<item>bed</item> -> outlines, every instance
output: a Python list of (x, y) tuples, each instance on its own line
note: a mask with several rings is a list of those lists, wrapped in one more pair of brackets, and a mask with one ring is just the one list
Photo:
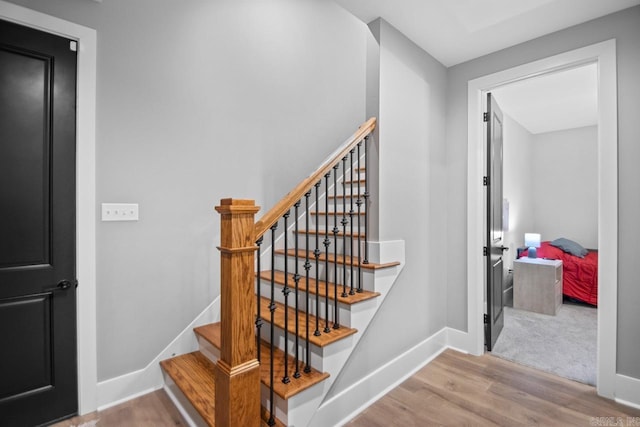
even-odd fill
[[(563, 262), (563, 295), (597, 307), (598, 281), (598, 254), (597, 250), (588, 250), (584, 249), (579, 253), (572, 249), (576, 246), (569, 247), (569, 251), (564, 245), (564, 250), (559, 247), (552, 245), (550, 241), (543, 241), (537, 251), (537, 257), (549, 259), (560, 260)], [(519, 257), (524, 257), (528, 256), (527, 250), (524, 250)], [(558, 239), (552, 243), (557, 244), (558, 240), (564, 240), (576, 245), (576, 243), (565, 239)], [(585, 255), (582, 257), (577, 256), (569, 252)]]

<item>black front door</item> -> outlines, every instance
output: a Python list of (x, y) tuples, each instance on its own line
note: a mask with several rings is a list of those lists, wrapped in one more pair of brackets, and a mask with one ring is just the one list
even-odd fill
[(505, 250), (503, 239), (503, 225), (502, 221), (503, 209), (503, 184), (502, 180), (503, 158), (503, 115), (494, 97), (488, 93), (487, 100), (487, 201), (486, 237), (487, 243), (487, 277), (486, 281), (487, 285), (487, 309), (485, 326), (487, 350), (491, 351), (504, 325), (503, 275), (504, 275), (503, 251)]
[(76, 279), (75, 266), (75, 157), (76, 45), (71, 40), (0, 20), (0, 426), (32, 426), (47, 423), (77, 413)]

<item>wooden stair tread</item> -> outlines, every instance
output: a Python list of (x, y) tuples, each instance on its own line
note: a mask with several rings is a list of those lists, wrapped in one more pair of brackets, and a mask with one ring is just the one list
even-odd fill
[[(346, 216), (346, 217), (350, 216), (350, 213), (345, 211), (339, 211), (335, 212), (329, 212), (328, 215), (333, 216), (337, 216), (335, 215), (342, 216)], [(327, 212), (321, 211), (311, 211), (310, 214), (313, 215), (319, 216), (323, 216), (327, 215)], [(353, 215), (359, 215), (364, 216), (366, 212), (354, 212)]]
[[(331, 332), (324, 332), (325, 322), (320, 320), (319, 325), (320, 335), (314, 336), (316, 317), (309, 313), (309, 341), (313, 344), (319, 347), (324, 347), (356, 333), (356, 329), (343, 326), (337, 329), (332, 328), (330, 323)], [(275, 302), (277, 308), (274, 313), (274, 325), (284, 330), (285, 323), (284, 320), (284, 305), (277, 302)], [(262, 297), (260, 302), (261, 308), (261, 318), (269, 323), (271, 314), (269, 309), (270, 299)], [(300, 310), (298, 313), (299, 331), (298, 335), (301, 339), (305, 339), (306, 335), (306, 314)], [(295, 335), (295, 320), (296, 314), (294, 308), (288, 306), (288, 325), (287, 329), (291, 335)]]
[(343, 181), (344, 186), (345, 185), (348, 185), (352, 183), (355, 184), (363, 184), (366, 182), (366, 178), (364, 178), (362, 179), (347, 180)]
[(221, 347), (221, 326), (220, 321), (216, 323), (208, 324), (194, 328), (194, 332), (202, 337), (219, 350)]
[[(338, 285), (338, 301), (345, 304), (350, 305), (363, 301), (378, 297), (381, 293), (363, 290), (362, 292), (357, 292), (353, 295), (349, 295), (345, 297), (342, 296), (342, 285)], [(274, 281), (283, 286), (285, 282), (285, 273), (277, 270), (274, 273)], [(320, 297), (326, 297), (327, 287), (326, 282), (320, 280), (318, 284), (318, 289)], [(309, 292), (312, 294), (316, 294), (316, 280), (313, 278), (309, 278)], [(267, 270), (260, 273), (260, 278), (267, 281), (271, 280), (271, 270)], [(306, 278), (302, 276), (298, 286), (300, 292), (306, 291)], [(333, 283), (329, 282), (329, 298), (333, 300), (335, 294), (334, 290), (336, 285)], [(288, 274), (289, 278), (288, 282), (291, 289), (295, 287), (294, 274)], [(351, 288), (347, 287), (347, 291)]]
[[(343, 195), (329, 195), (328, 198), (331, 199), (342, 199), (343, 197)], [(358, 194), (345, 194), (344, 197), (347, 198), (358, 197)], [(361, 194), (360, 197), (364, 198), (364, 194)]]
[[(269, 427), (268, 422), (270, 415), (269, 411), (265, 408), (261, 406), (261, 426), (264, 427)], [(274, 425), (277, 427), (286, 427), (279, 419), (274, 417), (275, 423)]]
[[(309, 229), (311, 230), (298, 230), (297, 233), (300, 234), (318, 235), (323, 236), (334, 237), (333, 231), (328, 231), (330, 232), (326, 234), (324, 230)], [(341, 237), (345, 236), (348, 237), (353, 236), (351, 237), (357, 238), (359, 237), (364, 239), (366, 234), (357, 232), (347, 232), (339, 231), (335, 236)]]
[[(339, 255), (335, 261), (339, 264), (352, 265), (356, 266), (360, 265), (361, 268), (374, 270), (392, 267), (400, 265), (400, 262), (393, 262), (381, 264), (371, 263), (365, 264), (353, 259), (349, 256)], [(298, 250), (298, 257), (304, 260), (307, 253), (303, 250)], [(287, 255), (292, 257), (296, 255), (294, 248), (287, 251)], [(325, 261), (325, 253), (322, 251), (318, 259), (320, 261)], [(285, 251), (281, 249), (277, 249), (274, 253), (284, 255)], [(312, 261), (316, 259), (312, 252), (309, 252), (309, 260)], [(334, 255), (329, 253), (329, 262), (334, 262)]]
[(215, 364), (200, 352), (196, 351), (161, 361), (160, 364), (162, 368), (172, 379), (177, 386), (191, 403), (208, 425), (215, 426)]
[[(287, 355), (290, 381), (287, 385), (281, 381), (284, 375), (284, 359), (285, 353), (278, 348), (274, 348), (274, 392), (283, 399), (287, 399), (320, 382), (329, 377), (329, 373), (324, 373), (312, 368), (310, 373), (303, 373), (304, 363), (300, 361), (299, 369), (302, 374), (300, 378), (294, 378), (293, 375), (295, 371), (295, 357)], [(215, 347), (221, 349), (220, 321), (195, 328), (194, 331), (208, 341)], [(261, 340), (260, 378), (262, 383), (268, 387), (270, 382), (270, 347), (268, 342)]]

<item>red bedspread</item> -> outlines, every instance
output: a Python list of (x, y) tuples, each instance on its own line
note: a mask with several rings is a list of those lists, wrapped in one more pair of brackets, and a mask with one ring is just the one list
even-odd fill
[[(549, 242), (542, 242), (540, 247), (537, 251), (537, 257), (551, 259), (562, 260), (563, 264), (563, 294), (587, 303), (593, 305), (597, 305), (598, 277), (598, 251), (590, 251), (584, 258), (580, 258), (565, 252), (558, 248), (550, 245)], [(522, 256), (527, 256), (527, 251), (524, 251)]]

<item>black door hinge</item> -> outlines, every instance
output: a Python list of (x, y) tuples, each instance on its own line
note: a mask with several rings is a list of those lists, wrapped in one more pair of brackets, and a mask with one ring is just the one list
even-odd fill
[(489, 323), (489, 319), (487, 314), (484, 314), (484, 324), (488, 324)]
[(484, 112), (483, 115), (483, 122), (488, 122), (489, 120), (489, 116), (488, 112)]
[(483, 179), (483, 186), (488, 186), (489, 184), (489, 178), (488, 176), (484, 176)]
[(489, 247), (485, 246), (483, 248), (483, 256), (487, 256), (488, 254), (488, 248)]

